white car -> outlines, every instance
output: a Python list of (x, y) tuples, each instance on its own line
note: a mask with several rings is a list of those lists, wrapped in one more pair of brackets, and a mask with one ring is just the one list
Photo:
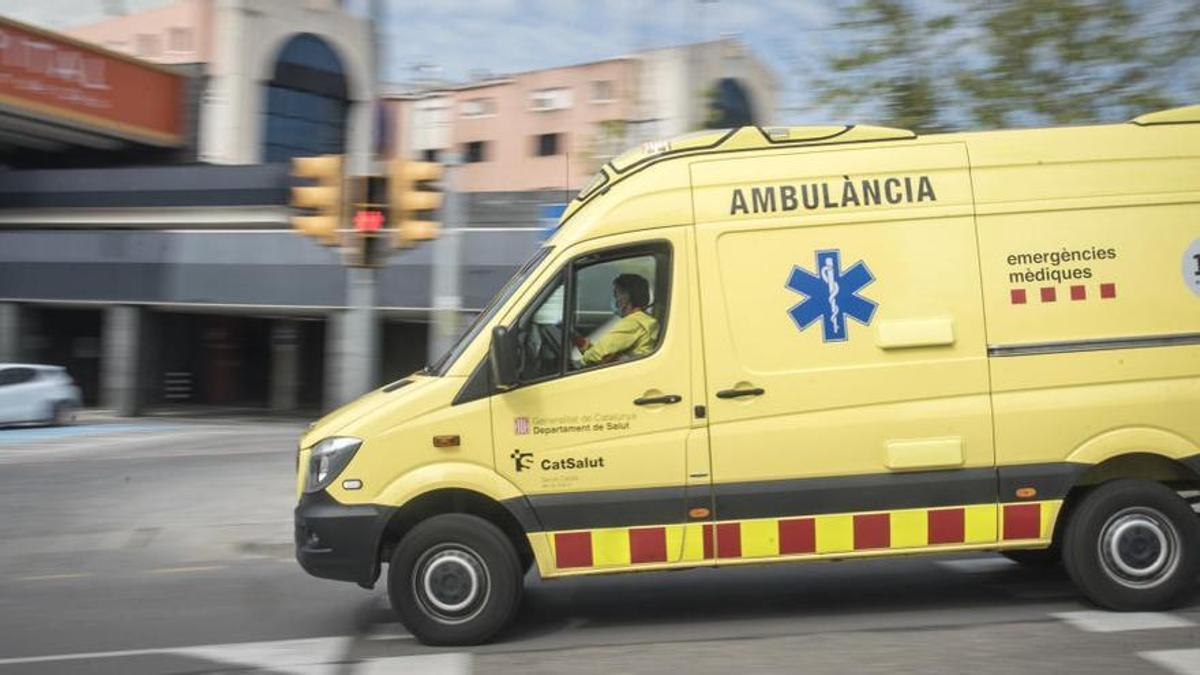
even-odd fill
[(68, 424), (73, 421), (75, 412), (80, 406), (80, 391), (64, 368), (56, 366), (25, 364), (10, 364), (0, 363), (0, 424), (35, 422), (57, 425)]

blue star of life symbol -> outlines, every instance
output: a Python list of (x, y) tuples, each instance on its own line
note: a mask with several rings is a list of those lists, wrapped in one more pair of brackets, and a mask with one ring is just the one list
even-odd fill
[(793, 267), (786, 284), (787, 288), (807, 297), (787, 311), (800, 330), (804, 330), (818, 319), (822, 319), (823, 341), (845, 341), (848, 337), (846, 319), (851, 317), (863, 325), (869, 325), (878, 303), (859, 297), (858, 292), (873, 281), (874, 277), (863, 261), (859, 261), (844, 272), (841, 267), (839, 250), (816, 251), (816, 273), (811, 273), (798, 265)]

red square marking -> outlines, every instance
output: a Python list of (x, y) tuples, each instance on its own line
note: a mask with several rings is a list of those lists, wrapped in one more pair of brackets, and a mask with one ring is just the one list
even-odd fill
[(1070, 294), (1071, 300), (1075, 301), (1086, 300), (1086, 287), (1082, 285), (1074, 285), (1070, 287)]
[(781, 554), (811, 553), (815, 552), (815, 521), (811, 518), (800, 518), (798, 519), (783, 519), (778, 522), (779, 545)]
[(730, 523), (721, 523), (716, 526), (716, 536), (717, 554), (719, 558), (736, 558), (741, 556), (740, 523), (736, 522)]
[(665, 528), (660, 527), (652, 528), (638, 528), (629, 530), (630, 555), (632, 563), (663, 562), (667, 561)]
[(705, 524), (703, 527), (703, 557), (706, 559), (710, 559), (714, 558), (714, 530), (712, 524)]
[(591, 537), (591, 532), (580, 532), (558, 533), (555, 536), (556, 564), (557, 568), (588, 567), (593, 566), (593, 557)]
[(1116, 288), (1115, 283), (1102, 283), (1100, 286), (1100, 294), (1101, 298), (1107, 299), (1116, 297)]
[(1004, 506), (1003, 519), (1003, 536), (1004, 540), (1017, 539), (1036, 539), (1040, 537), (1040, 512), (1041, 508), (1039, 504), (1015, 504)]
[(1026, 304), (1027, 300), (1026, 291), (1025, 289), (1011, 289), (1010, 294), (1012, 304)]
[(855, 515), (853, 519), (854, 533), (854, 546), (855, 550), (867, 549), (886, 548), (890, 547), (890, 517), (888, 513), (875, 514)]
[(929, 545), (938, 544), (963, 543), (965, 539), (965, 508), (953, 508), (952, 509), (930, 510), (927, 515), (928, 541)]
[(1044, 287), (1040, 289), (1040, 297), (1042, 302), (1055, 302), (1057, 298), (1056, 295), (1056, 289), (1053, 287)]

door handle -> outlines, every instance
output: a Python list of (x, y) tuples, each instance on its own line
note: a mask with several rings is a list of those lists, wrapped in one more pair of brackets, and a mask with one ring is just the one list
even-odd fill
[(638, 406), (661, 404), (674, 404), (682, 401), (682, 397), (680, 395), (665, 395), (650, 397), (644, 397), (635, 399), (633, 403)]
[(749, 388), (745, 389), (729, 389), (718, 391), (716, 394), (717, 398), (724, 399), (730, 399), (751, 396), (756, 396), (763, 395), (766, 391), (762, 388)]

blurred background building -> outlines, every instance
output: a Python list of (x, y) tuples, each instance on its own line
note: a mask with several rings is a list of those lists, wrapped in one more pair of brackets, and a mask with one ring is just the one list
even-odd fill
[(646, 51), (602, 61), (503, 76), (481, 75), (476, 81), (460, 84), (417, 84), (386, 89), (380, 94), (385, 104), (390, 154), (436, 160), (447, 150), (456, 150), (466, 163), (461, 179), (464, 191), (560, 190), (581, 186), (607, 161), (638, 142), (681, 135), (701, 128), (732, 127), (765, 122), (774, 108), (775, 81), (767, 68), (734, 39), (724, 40)]
[(454, 149), (465, 161), (456, 187), (464, 192), (462, 287), (464, 311), (478, 310), (544, 234), (537, 220), (545, 205), (565, 202), (604, 161), (636, 143), (702, 128), (770, 123), (776, 86), (770, 71), (732, 38), (638, 53), (596, 62), (454, 83), (377, 84), (372, 24), (332, 0), (181, 0), (143, 12), (118, 16), (56, 34), (0, 17), (0, 360), (65, 364), (83, 389), (85, 403), (131, 414), (167, 406), (249, 407), (282, 411), (326, 409), (424, 365), (431, 308), (429, 246), (398, 253), (378, 273), (376, 331), (363, 331), (352, 318), (351, 279), (338, 253), (289, 230), (289, 158), (329, 153), (346, 154), (351, 173), (364, 174), (380, 156), (437, 158)]

